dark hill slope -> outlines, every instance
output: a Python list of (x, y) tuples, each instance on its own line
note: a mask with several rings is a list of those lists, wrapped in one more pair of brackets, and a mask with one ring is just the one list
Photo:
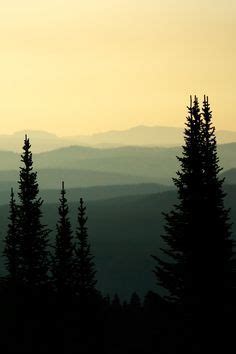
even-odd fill
[[(99, 287), (105, 293), (113, 293), (117, 292), (123, 297), (127, 297), (134, 291), (143, 294), (150, 289), (157, 290), (154, 277), (152, 271), (154, 264), (150, 256), (152, 254), (158, 254), (160, 248), (162, 244), (160, 236), (163, 231), (163, 219), (162, 212), (170, 210), (171, 206), (176, 202), (176, 196), (175, 192), (171, 191), (158, 194), (138, 196), (132, 196), (94, 201), (88, 201), (89, 231), (92, 247), (96, 257), (96, 261), (98, 272)], [(232, 222), (235, 222), (233, 229), (235, 236), (236, 226), (236, 186), (225, 186), (225, 189), (228, 193), (227, 201), (226, 205), (231, 207)], [(44, 204), (45, 221), (54, 230), (57, 214), (57, 204)], [(3, 205), (0, 209), (0, 221), (1, 237), (3, 237), (7, 223), (7, 207)], [(75, 226), (77, 203), (71, 203), (71, 220)]]

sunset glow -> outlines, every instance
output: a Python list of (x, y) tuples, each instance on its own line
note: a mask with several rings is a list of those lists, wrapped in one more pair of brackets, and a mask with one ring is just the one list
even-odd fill
[(74, 135), (85, 134), (113, 129), (124, 129), (138, 124), (180, 126), (184, 124), (189, 94), (196, 94), (202, 97), (205, 93), (209, 95), (215, 115), (215, 123), (218, 129), (236, 130), (235, 88), (236, 84), (236, 2), (232, 0), (183, 1), (165, 0), (33, 0), (0, 0), (0, 114), (2, 122), (0, 134), (26, 129), (38, 129), (51, 131), (61, 135)]

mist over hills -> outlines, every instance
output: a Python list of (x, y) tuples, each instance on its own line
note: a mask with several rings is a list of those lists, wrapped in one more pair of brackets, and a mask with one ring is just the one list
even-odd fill
[[(24, 135), (27, 133), (30, 137), (34, 147), (34, 152), (43, 152), (73, 145), (91, 146), (103, 148), (108, 148), (122, 146), (163, 146), (167, 147), (183, 145), (183, 128), (179, 127), (151, 126), (140, 125), (126, 130), (116, 131), (111, 131), (89, 135), (81, 135), (66, 137), (60, 137), (55, 134), (43, 131), (35, 131), (27, 130), (8, 135), (0, 135), (0, 150), (6, 150), (19, 152), (22, 146)], [(217, 133), (218, 143), (223, 144), (234, 142), (236, 142), (236, 131), (219, 130)]]
[[(79, 142), (84, 143), (89, 145), (108, 144), (112, 145), (113, 144), (127, 146), (131, 145), (140, 146), (177, 146), (183, 144), (183, 132), (184, 128), (179, 127), (157, 126), (149, 126), (141, 125), (139, 126), (133, 127), (127, 130), (119, 131), (110, 131), (102, 133), (94, 134), (90, 136), (78, 136)], [(223, 130), (219, 130), (217, 133), (218, 143), (223, 144), (227, 143), (236, 142), (236, 132), (232, 131)]]
[[(104, 186), (97, 186), (78, 188), (73, 188), (67, 189), (67, 197), (70, 202), (78, 202), (81, 197), (88, 201), (111, 199), (125, 196), (127, 197), (144, 195), (148, 195), (158, 193), (174, 189), (174, 187), (170, 186), (166, 186), (154, 183), (150, 184), (141, 183), (143, 184), (106, 185)], [(58, 203), (60, 195), (60, 184), (58, 184), (58, 189), (40, 189), (40, 196), (44, 201), (46, 203)], [(18, 188), (15, 181), (5, 184), (0, 182), (0, 205), (4, 205), (9, 203), (9, 198), (11, 185), (13, 185), (16, 193)], [(16, 201), (17, 199), (17, 192), (16, 195)]]
[(182, 128), (159, 126), (148, 126), (140, 125), (126, 130), (116, 131), (109, 131), (107, 132), (94, 134), (90, 136), (79, 136), (77, 137), (79, 141), (91, 146), (101, 144), (113, 145), (122, 146), (153, 146), (169, 146), (180, 145), (183, 140), (182, 134), (183, 130)]
[[(172, 179), (180, 166), (176, 157), (182, 155), (182, 147), (172, 147), (168, 148), (160, 147), (124, 147), (104, 149), (79, 146), (72, 146), (33, 155), (34, 165), (39, 174), (40, 187), (44, 189), (58, 189), (62, 180), (65, 180), (68, 188), (96, 186), (99, 185), (111, 185), (149, 183), (156, 183), (168, 185), (172, 185)], [(20, 154), (4, 151), (0, 151), (0, 190), (7, 188), (18, 179), (18, 169), (20, 165)], [(236, 143), (218, 145), (218, 149), (221, 165), (225, 171), (236, 167)], [(34, 153), (34, 147), (32, 149)]]
[[(104, 172), (89, 170), (83, 170), (56, 168), (49, 169), (40, 169), (37, 171), (38, 175), (38, 181), (41, 189), (51, 189), (60, 190), (62, 181), (65, 181), (67, 188), (87, 187), (98, 186), (129, 185), (134, 185), (144, 183), (154, 183), (156, 182), (154, 178), (151, 178), (126, 174), (122, 174), (110, 172)], [(0, 191), (10, 190), (10, 187), (17, 188), (17, 182), (19, 178), (19, 170), (10, 170), (8, 171), (0, 171)]]
[(224, 172), (223, 172), (221, 176), (227, 181), (227, 184), (234, 184), (232, 185), (236, 184), (236, 168), (233, 168), (228, 170)]

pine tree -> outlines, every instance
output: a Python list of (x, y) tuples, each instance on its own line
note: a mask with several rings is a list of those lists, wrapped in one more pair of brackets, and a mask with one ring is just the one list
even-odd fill
[(50, 231), (41, 223), (42, 213), (42, 199), (38, 197), (39, 191), (37, 180), (37, 173), (33, 171), (33, 164), (30, 141), (26, 135), (21, 158), (23, 165), (20, 169), (19, 192), (19, 222), (18, 224), (20, 236), (19, 248), (20, 256), (20, 277), (22, 282), (28, 287), (32, 288), (46, 284), (48, 279), (49, 260), (48, 259), (48, 236)]
[(73, 236), (72, 232), (71, 225), (68, 215), (69, 213), (69, 209), (66, 197), (66, 191), (64, 187), (64, 182), (62, 182), (62, 186), (59, 209), (58, 207), (59, 219), (57, 225), (57, 233), (56, 238), (55, 253), (53, 257), (52, 267), (53, 281), (55, 285), (56, 289), (61, 295), (66, 294), (72, 293), (73, 285), (74, 258), (74, 249)]
[(174, 181), (178, 192), (178, 203), (170, 213), (165, 215), (166, 222), (164, 240), (167, 247), (163, 250), (165, 259), (154, 257), (158, 262), (155, 271), (158, 281), (169, 293), (169, 299), (181, 305), (186, 330), (185, 335), (185, 344), (187, 348), (191, 343), (194, 353), (205, 351), (216, 351), (220, 345), (218, 341), (222, 336), (224, 329), (219, 320), (224, 314), (224, 307), (230, 299), (228, 293), (232, 297), (235, 281), (235, 272), (233, 256), (233, 244), (231, 236), (231, 226), (229, 220), (229, 211), (224, 206), (223, 180), (218, 176), (221, 170), (217, 153), (217, 147), (214, 127), (212, 125), (212, 112), (207, 98), (205, 96), (202, 111), (200, 111), (197, 99), (190, 105), (185, 134), (185, 145), (183, 149), (183, 157), (179, 158), (181, 165), (181, 171), (177, 173), (177, 177)]
[(96, 273), (94, 261), (93, 262), (94, 257), (91, 253), (91, 248), (90, 244), (88, 240), (88, 230), (86, 225), (87, 221), (86, 210), (83, 199), (81, 197), (80, 204), (78, 210), (78, 225), (76, 233), (77, 238), (77, 242), (75, 250), (76, 255), (75, 268), (75, 285), (76, 293), (79, 297), (82, 303), (86, 301), (91, 296), (97, 292), (95, 287), (97, 282), (95, 277)]
[[(229, 214), (230, 210), (225, 208), (224, 201), (226, 194), (223, 189), (224, 179), (218, 176), (222, 169), (219, 165), (219, 160), (217, 152), (217, 145), (215, 133), (215, 129), (212, 125), (212, 113), (209, 102), (208, 97), (204, 96), (202, 113), (203, 121), (203, 150), (204, 162), (205, 184), (205, 197), (204, 208), (206, 217), (205, 224), (205, 232), (208, 236), (205, 241), (205, 258), (209, 260), (207, 272), (205, 268), (206, 288), (209, 294), (208, 306), (214, 303), (215, 308), (224, 297), (224, 305), (231, 303), (234, 296), (233, 292), (236, 285), (236, 278), (234, 256), (234, 245), (232, 237), (230, 218)], [(213, 302), (212, 295), (213, 290), (215, 294)], [(208, 256), (211, 249), (211, 257)]]
[(7, 234), (5, 238), (4, 255), (5, 259), (5, 263), (6, 269), (8, 273), (7, 278), (13, 281), (17, 281), (18, 277), (19, 267), (19, 243), (18, 220), (18, 207), (17, 207), (14, 194), (13, 189), (11, 189), (11, 194), (9, 208), (9, 221)]
[(202, 154), (202, 120), (198, 100), (196, 96), (192, 105), (192, 99), (189, 107), (185, 133), (185, 144), (183, 147), (183, 156), (178, 158), (181, 166), (181, 170), (177, 172), (177, 178), (174, 179), (174, 183), (177, 188), (179, 202), (170, 213), (165, 214), (166, 223), (165, 228), (165, 233), (162, 237), (166, 244), (166, 248), (162, 250), (165, 256), (163, 259), (154, 257), (158, 262), (154, 272), (160, 285), (168, 291), (168, 300), (180, 303), (193, 302), (199, 288), (198, 270), (199, 262), (199, 252), (198, 245), (199, 235), (202, 231), (200, 227), (201, 215), (203, 186), (204, 182)]

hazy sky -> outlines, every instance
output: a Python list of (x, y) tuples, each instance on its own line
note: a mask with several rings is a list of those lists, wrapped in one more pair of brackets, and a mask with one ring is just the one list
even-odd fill
[(190, 94), (209, 94), (215, 115), (215, 125), (221, 129), (236, 129), (236, 0), (82, 0), (0, 0), (0, 109), (1, 123), (0, 134), (25, 129), (41, 129), (55, 132), (61, 135), (72, 135), (102, 131), (112, 129), (123, 129), (140, 124), (182, 126), (185, 116), (185, 108)]

